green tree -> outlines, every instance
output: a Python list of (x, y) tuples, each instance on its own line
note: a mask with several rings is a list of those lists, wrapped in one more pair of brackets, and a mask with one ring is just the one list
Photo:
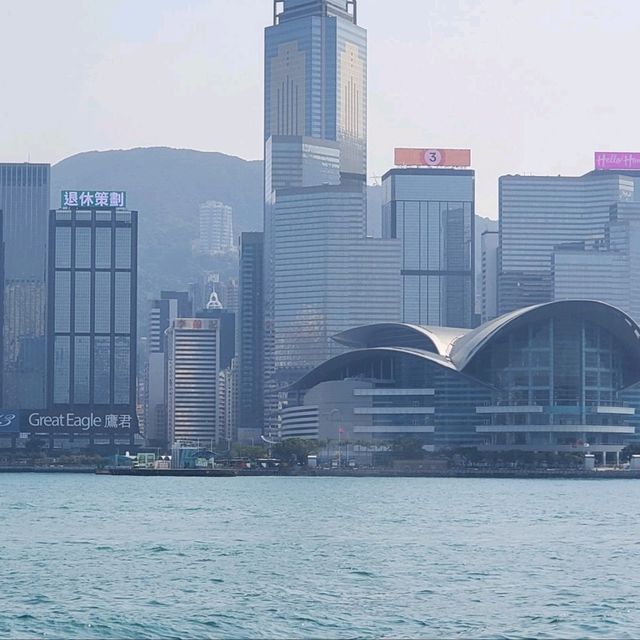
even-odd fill
[(247, 458), (253, 460), (261, 458), (268, 458), (268, 453), (266, 448), (260, 446), (242, 445), (233, 445), (232, 451), (234, 457), (243, 458)]
[(621, 451), (620, 456), (620, 460), (623, 462), (630, 462), (632, 455), (640, 455), (640, 444), (632, 444), (627, 446)]
[(394, 458), (404, 460), (416, 460), (423, 459), (425, 455), (425, 452), (423, 448), (423, 442), (418, 438), (410, 436), (403, 436), (393, 441), (391, 445), (392, 454)]
[(319, 444), (315, 441), (300, 439), (288, 439), (282, 441), (273, 447), (273, 456), (286, 463), (294, 465), (299, 464), (306, 467), (308, 460), (308, 455), (315, 454), (319, 449)]

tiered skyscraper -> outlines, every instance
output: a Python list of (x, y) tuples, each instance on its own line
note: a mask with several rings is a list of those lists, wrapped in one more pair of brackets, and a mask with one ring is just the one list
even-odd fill
[(358, 25), (356, 0), (287, 0), (274, 2), (274, 25), (266, 29), (265, 66), (265, 365), (266, 422), (269, 430), (276, 407), (273, 395), (277, 388), (293, 381), (300, 375), (339, 351), (331, 336), (343, 330), (368, 322), (400, 320), (400, 246), (396, 241), (366, 239), (366, 212), (367, 50), (366, 31)]

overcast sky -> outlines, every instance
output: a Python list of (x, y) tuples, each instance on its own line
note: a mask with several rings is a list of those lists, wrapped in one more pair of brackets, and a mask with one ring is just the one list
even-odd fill
[[(640, 89), (636, 68), (640, 2), (636, 0), (359, 0), (359, 22), (369, 30), (369, 174), (380, 175), (391, 166), (394, 146), (471, 147), (477, 175), (478, 213), (496, 218), (497, 176), (507, 173), (573, 174), (591, 170), (594, 150), (640, 151), (638, 116)], [(144, 146), (167, 146), (224, 152), (250, 159), (262, 157), (262, 93), (263, 29), (272, 19), (272, 0), (0, 0), (0, 161), (54, 162), (81, 151)]]

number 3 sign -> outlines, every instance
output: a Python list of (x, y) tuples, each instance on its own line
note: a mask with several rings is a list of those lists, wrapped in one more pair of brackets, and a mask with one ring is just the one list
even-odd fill
[(442, 162), (442, 151), (435, 149), (425, 150), (424, 159), (426, 166), (439, 166)]

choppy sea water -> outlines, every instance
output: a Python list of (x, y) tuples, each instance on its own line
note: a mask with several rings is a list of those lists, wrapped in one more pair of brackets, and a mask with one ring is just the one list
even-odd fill
[(640, 637), (640, 481), (289, 478), (146, 478), (20, 474), (0, 476), (0, 638), (529, 638)]

